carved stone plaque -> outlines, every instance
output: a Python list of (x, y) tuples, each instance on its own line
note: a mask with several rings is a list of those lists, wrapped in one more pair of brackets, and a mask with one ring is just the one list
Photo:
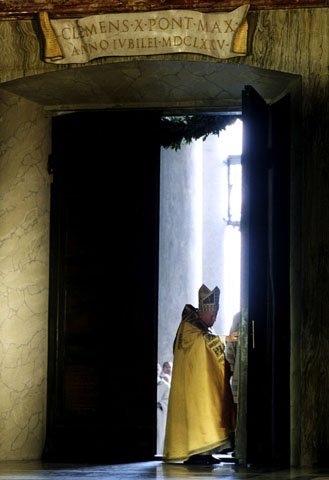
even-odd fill
[(230, 12), (212, 13), (204, 13), (192, 10), (175, 10), (96, 15), (75, 19), (50, 20), (46, 12), (40, 14), (40, 22), (45, 39), (45, 61), (58, 64), (77, 63), (86, 63), (96, 58), (110, 56), (153, 55), (184, 52), (201, 54), (219, 58), (227, 58), (246, 55), (247, 51), (247, 36), (248, 26), (246, 18), (250, 5), (243, 5)]

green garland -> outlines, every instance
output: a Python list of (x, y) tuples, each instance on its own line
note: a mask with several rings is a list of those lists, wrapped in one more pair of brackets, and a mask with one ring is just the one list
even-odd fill
[(176, 151), (180, 149), (183, 143), (189, 144), (193, 141), (202, 137), (203, 141), (211, 134), (219, 134), (220, 131), (225, 129), (229, 125), (233, 124), (241, 116), (235, 115), (186, 115), (188, 116), (166, 117), (161, 117), (161, 123), (160, 142), (163, 147), (167, 149), (170, 148)]

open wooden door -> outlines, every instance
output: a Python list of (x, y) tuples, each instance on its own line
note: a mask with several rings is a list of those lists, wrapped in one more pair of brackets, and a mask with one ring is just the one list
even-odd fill
[(158, 270), (158, 231), (160, 146), (157, 141), (156, 128), (160, 117), (157, 113), (115, 112), (104, 111), (69, 114), (53, 118), (53, 148), (50, 167), (53, 172), (51, 219), (51, 263), (49, 322), (48, 407), (47, 436), (44, 459), (112, 462), (152, 459), (155, 452), (156, 438), (157, 292)]
[(238, 413), (238, 425), (236, 455), (241, 464), (289, 464), (289, 442), (290, 436), (289, 413), (289, 353), (290, 343), (289, 329), (289, 203), (290, 156), (289, 121), (289, 101), (287, 97), (270, 107), (251, 86), (246, 86), (242, 96), (243, 138), (242, 169), (243, 184), (241, 229), (242, 239), (241, 307), (242, 315), (240, 343), (241, 358)]

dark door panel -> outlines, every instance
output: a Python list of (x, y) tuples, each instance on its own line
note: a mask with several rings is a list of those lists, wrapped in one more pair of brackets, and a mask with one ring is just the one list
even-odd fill
[(242, 166), (243, 185), (241, 226), (242, 242), (242, 256), (241, 299), (242, 321), (240, 347), (242, 359), (239, 398), (237, 446), (237, 454), (241, 463), (265, 464), (289, 464), (289, 410), (290, 406), (289, 385), (290, 321), (289, 312), (289, 212), (290, 172), (289, 97), (285, 98), (276, 104), (269, 106), (251, 86), (246, 86), (242, 94), (243, 126), (243, 143)]
[(157, 326), (159, 171), (160, 148), (157, 141), (156, 130), (160, 117), (157, 113), (116, 112), (74, 113), (54, 118), (52, 164), (53, 172), (51, 225), (52, 223), (49, 334), (48, 422), (45, 458), (113, 461), (152, 458), (155, 449)]

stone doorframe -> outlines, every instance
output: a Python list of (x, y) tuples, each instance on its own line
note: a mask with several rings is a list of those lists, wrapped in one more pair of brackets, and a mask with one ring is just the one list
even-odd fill
[[(9, 346), (3, 353), (3, 360), (8, 372), (16, 372), (6, 387), (6, 403), (1, 414), (6, 416), (7, 445), (0, 446), (0, 455), (4, 459), (40, 458), (45, 437), (46, 411), (49, 251), (50, 177), (47, 172), (48, 155), (51, 151), (51, 117), (72, 111), (93, 109), (159, 109), (169, 113), (212, 111), (235, 112), (241, 110), (241, 92), (245, 85), (251, 84), (270, 104), (288, 92), (296, 99), (300, 93), (300, 81), (298, 76), (247, 66), (209, 61), (202, 57), (197, 60), (176, 55), (175, 59), (147, 59), (127, 60), (45, 72), (34, 76), (32, 67), (30, 75), (2, 83), (0, 93), (0, 110), (2, 118), (3, 143), (5, 147), (0, 154), (0, 167), (4, 173), (0, 185), (3, 223), (1, 236), (3, 255), (7, 262), (3, 264), (3, 289), (7, 292), (8, 304), (2, 313), (5, 326), (2, 333), (3, 344)], [(296, 367), (292, 351), (292, 370)], [(292, 191), (298, 191), (298, 186), (293, 186)]]

